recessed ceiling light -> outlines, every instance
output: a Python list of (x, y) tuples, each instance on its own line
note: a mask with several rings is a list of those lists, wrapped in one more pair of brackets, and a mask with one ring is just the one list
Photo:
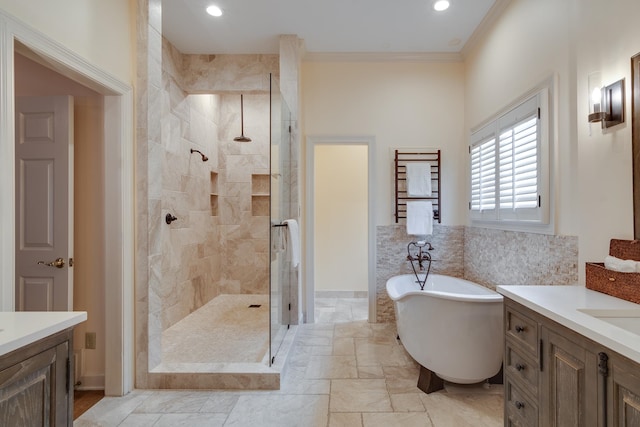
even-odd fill
[(443, 11), (447, 9), (448, 9), (450, 4), (448, 0), (439, 0), (435, 2), (433, 6), (434, 10), (439, 11)]
[(206, 12), (211, 15), (217, 17), (221, 16), (222, 15), (222, 11), (219, 7), (215, 5), (211, 5), (206, 8)]

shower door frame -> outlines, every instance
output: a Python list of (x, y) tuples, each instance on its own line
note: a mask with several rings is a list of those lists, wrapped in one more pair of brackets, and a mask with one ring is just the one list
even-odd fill
[[(278, 323), (278, 327), (274, 334), (274, 322), (279, 322), (279, 318), (274, 319), (273, 267), (272, 256), (274, 245), (271, 239), (276, 235), (285, 231), (280, 223), (291, 216), (291, 212), (286, 212), (283, 206), (291, 204), (283, 200), (284, 186), (288, 183), (291, 176), (290, 170), (281, 169), (279, 165), (286, 164), (291, 165), (291, 132), (292, 124), (291, 113), (280, 91), (279, 84), (274, 76), (270, 73), (269, 138), (269, 168), (270, 174), (269, 185), (269, 221), (270, 225), (269, 258), (269, 352), (268, 363), (270, 367), (273, 363), (286, 334), (285, 325), (289, 329), (291, 322), (291, 280), (292, 272), (288, 269), (284, 272), (284, 267), (291, 264), (285, 260), (286, 252), (277, 254), (279, 260), (277, 265), (280, 269), (276, 272), (278, 279), (278, 283), (281, 287), (280, 292), (274, 295), (279, 298), (277, 309), (282, 316), (283, 323)], [(273, 148), (275, 144), (282, 149), (285, 138), (288, 139), (287, 152), (283, 154), (282, 150), (278, 150), (278, 169), (276, 174), (273, 170)], [(273, 181), (279, 182), (281, 186), (278, 190), (278, 216), (274, 218), (274, 205), (273, 200), (274, 194)], [(279, 111), (275, 115), (274, 108), (274, 91), (279, 97)], [(277, 122), (279, 133), (279, 138), (274, 138), (275, 119)], [(289, 302), (286, 314), (283, 306), (285, 302), (284, 295), (288, 296)], [(288, 161), (284, 160), (283, 155), (288, 156)], [(289, 289), (285, 292), (285, 283)], [(283, 338), (277, 342), (276, 338)], [(287, 112), (289, 117), (285, 118)], [(277, 224), (273, 222), (277, 219)]]

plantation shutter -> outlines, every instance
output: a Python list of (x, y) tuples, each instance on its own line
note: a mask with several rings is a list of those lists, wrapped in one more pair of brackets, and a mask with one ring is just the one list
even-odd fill
[(498, 143), (499, 148), (498, 171), (498, 199), (499, 211), (498, 216), (500, 220), (534, 220), (539, 219), (539, 160), (540, 148), (538, 108), (538, 97), (533, 97), (516, 108), (498, 120), (498, 130), (499, 134)]
[(496, 141), (494, 129), (487, 128), (482, 131), (474, 135), (477, 142), (470, 147), (470, 152), (471, 184), (470, 207), (472, 218), (479, 219), (490, 219), (495, 217), (496, 199)]
[(541, 204), (549, 201), (544, 190), (548, 187), (547, 150), (542, 147), (541, 111), (540, 106), (546, 99), (546, 92), (542, 91), (502, 115), (471, 135), (470, 156), (470, 216), (472, 220), (499, 222), (548, 222), (548, 207), (541, 209)]

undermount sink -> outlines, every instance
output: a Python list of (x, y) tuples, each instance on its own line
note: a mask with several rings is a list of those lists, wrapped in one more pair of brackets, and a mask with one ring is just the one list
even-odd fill
[(640, 336), (640, 309), (576, 309), (579, 311), (586, 314), (633, 333)]

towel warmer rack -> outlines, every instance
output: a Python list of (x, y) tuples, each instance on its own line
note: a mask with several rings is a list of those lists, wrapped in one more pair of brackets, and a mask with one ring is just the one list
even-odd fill
[[(441, 223), (442, 214), (441, 209), (441, 150), (431, 151), (422, 151), (417, 149), (410, 151), (405, 151), (395, 150), (394, 162), (395, 172), (395, 222), (398, 223), (400, 219), (406, 219), (406, 202), (412, 200), (426, 200), (431, 201), (433, 205), (434, 219)], [(410, 197), (407, 195), (406, 178), (406, 165), (410, 162), (424, 162), (429, 163), (431, 167), (432, 195), (429, 197)]]

